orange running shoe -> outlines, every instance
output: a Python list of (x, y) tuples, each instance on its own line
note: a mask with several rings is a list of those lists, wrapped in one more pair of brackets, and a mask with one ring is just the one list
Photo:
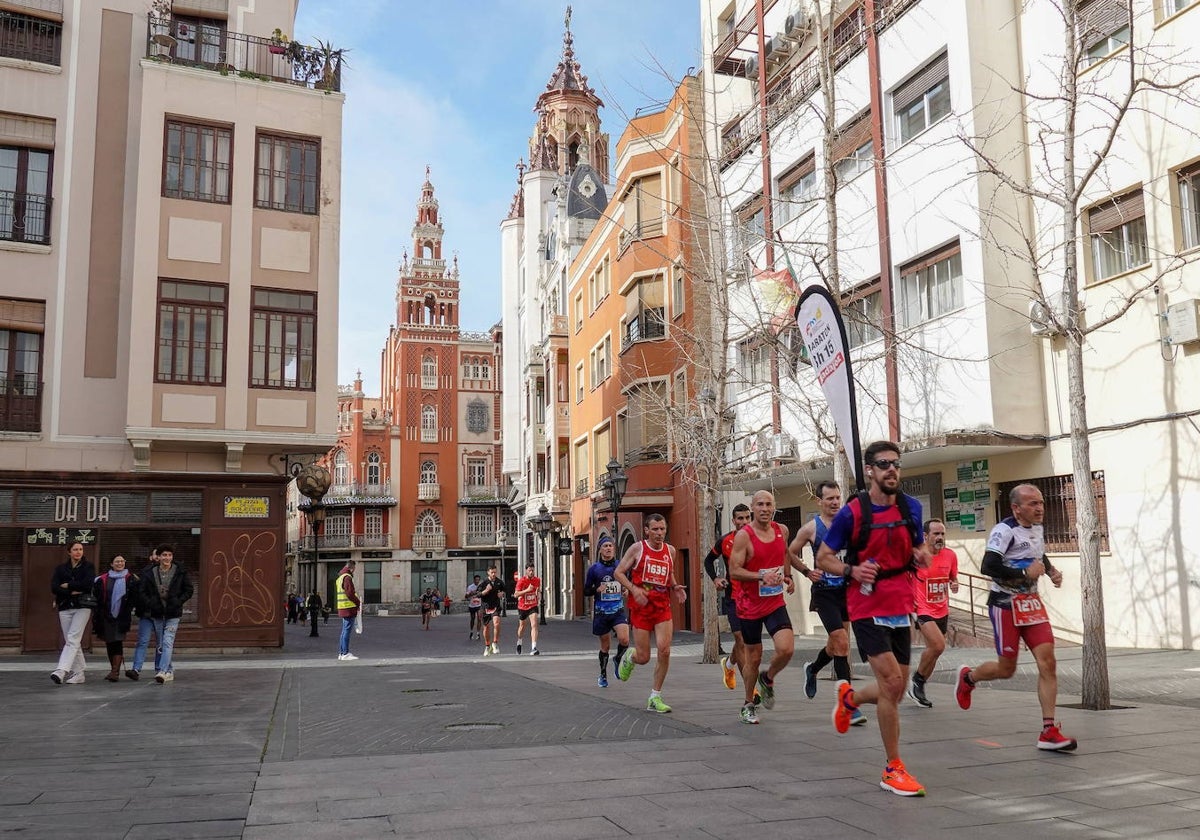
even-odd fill
[(832, 714), (833, 725), (838, 735), (843, 735), (848, 732), (854, 712), (858, 709), (857, 705), (851, 702), (849, 698), (853, 691), (849, 682), (841, 679), (836, 686), (837, 699)]
[(730, 665), (728, 657), (722, 657), (721, 662), (723, 677), (723, 681), (726, 688), (732, 690), (736, 689), (736, 676), (737, 670), (735, 666)]
[(902, 761), (897, 759), (886, 764), (880, 783), (881, 788), (903, 796), (925, 796), (925, 790), (923, 786), (908, 773)]

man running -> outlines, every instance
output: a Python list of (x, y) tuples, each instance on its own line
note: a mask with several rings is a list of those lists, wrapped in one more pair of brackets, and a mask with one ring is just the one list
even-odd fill
[(481, 575), (475, 574), (472, 582), (467, 586), (465, 598), (469, 609), (469, 640), (479, 639), (480, 631), (480, 620), (479, 613), (482, 605), (482, 601), (478, 594), (481, 584)]
[(647, 664), (650, 659), (650, 633), (654, 632), (657, 655), (652, 688), (646, 710), (658, 713), (669, 713), (672, 709), (661, 699), (661, 692), (669, 667), (673, 627), (671, 604), (672, 595), (679, 604), (686, 602), (686, 588), (675, 579), (676, 549), (665, 542), (667, 523), (662, 514), (647, 515), (644, 524), (645, 539), (629, 547), (614, 573), (615, 577), (631, 596), (630, 619), (633, 629), (635, 651), (622, 660), (617, 670), (617, 678), (627, 682), (636, 664)]
[(934, 704), (925, 696), (925, 683), (932, 675), (938, 660), (945, 650), (949, 611), (949, 594), (958, 592), (958, 566), (956, 553), (945, 546), (946, 528), (941, 519), (929, 519), (924, 525), (925, 540), (932, 553), (929, 568), (915, 570), (913, 581), (914, 597), (918, 627), (924, 639), (925, 647), (913, 676), (907, 695), (922, 707), (931, 708)]
[[(740, 713), (742, 723), (758, 724), (755, 686), (765, 709), (770, 710), (775, 706), (774, 680), (787, 665), (794, 653), (794, 635), (783, 592), (794, 593), (794, 582), (787, 554), (788, 527), (774, 521), (775, 499), (770, 491), (760, 490), (752, 498), (753, 522), (736, 533), (730, 556), (729, 574), (735, 584), (734, 591), (737, 613), (742, 627), (744, 660), (741, 666), (746, 698)], [(764, 627), (773, 639), (774, 653), (768, 669), (759, 671), (763, 653), (762, 633)]]
[(741, 625), (737, 615), (732, 589), (728, 577), (729, 559), (735, 535), (750, 522), (752, 515), (748, 505), (740, 503), (732, 509), (733, 529), (718, 540), (704, 559), (704, 568), (720, 595), (720, 612), (727, 617), (734, 641), (731, 653), (721, 659), (724, 685), (731, 690), (736, 689), (736, 674), (743, 661), (743, 639)]
[(498, 574), (497, 567), (493, 564), (487, 568), (487, 579), (478, 591), (481, 600), (483, 612), (483, 628), (482, 635), (484, 643), (484, 656), (499, 655), (500, 618), (501, 604), (505, 596), (505, 584)]
[(616, 578), (615, 546), (611, 537), (603, 534), (598, 541), (598, 560), (588, 568), (584, 581), (583, 594), (585, 598), (594, 597), (592, 634), (599, 637), (599, 665), (600, 669), (597, 685), (602, 688), (608, 687), (607, 670), (609, 659), (610, 635), (615, 632), (617, 636), (618, 646), (614, 662), (614, 670), (619, 669), (629, 644), (629, 623), (624, 604), (623, 588)]
[[(852, 680), (849, 657), (849, 634), (850, 624), (846, 604), (846, 582), (844, 577), (823, 571), (818, 568), (809, 569), (803, 563), (802, 552), (805, 545), (811, 545), (814, 561), (830, 525), (842, 505), (841, 488), (835, 481), (821, 481), (815, 489), (819, 512), (799, 529), (789, 548), (792, 566), (810, 580), (810, 611), (816, 613), (827, 633), (827, 642), (813, 661), (804, 663), (804, 690), (807, 698), (813, 699), (817, 692), (818, 673), (831, 661), (837, 678), (848, 682)], [(857, 726), (865, 725), (868, 718), (857, 708), (852, 717), (851, 724)]]
[(535, 656), (539, 655), (538, 642), (538, 632), (539, 622), (538, 609), (541, 581), (535, 573), (535, 566), (532, 560), (526, 562), (525, 575), (517, 580), (514, 594), (518, 600), (518, 622), (516, 648), (516, 655), (522, 654), (522, 639), (526, 623), (529, 623), (531, 640), (531, 655)]
[(422, 626), (424, 630), (428, 631), (431, 627), (431, 620), (434, 608), (435, 597), (431, 588), (426, 588), (420, 599), (420, 603)]
[(1043, 529), (1044, 501), (1039, 489), (1027, 483), (1013, 488), (1009, 495), (1012, 514), (996, 525), (990, 533), (981, 567), (983, 574), (993, 579), (988, 605), (998, 659), (975, 667), (961, 666), (957, 681), (956, 698), (961, 708), (970, 709), (972, 691), (978, 682), (1012, 677), (1015, 672), (1020, 642), (1024, 641), (1034, 656), (1038, 670), (1038, 694), (1042, 715), (1042, 729), (1037, 742), (1038, 750), (1067, 751), (1076, 749), (1078, 741), (1064, 735), (1055, 719), (1057, 688), (1056, 662), (1053, 632), (1044, 606), (1038, 594), (1038, 579), (1048, 575), (1055, 588), (1062, 585), (1062, 573), (1051, 565), (1045, 554)]
[[(839, 681), (833, 720), (838, 735), (848, 732), (853, 711), (864, 703), (876, 703), (879, 728), (887, 758), (880, 784), (883, 789), (905, 796), (924, 796), (925, 788), (908, 773), (899, 755), (900, 720), (897, 706), (906, 689), (911, 650), (910, 615), (914, 607), (909, 571), (914, 559), (918, 566), (928, 566), (929, 557), (920, 526), (921, 508), (919, 501), (900, 492), (900, 461), (898, 444), (879, 440), (867, 447), (864, 459), (868, 490), (851, 500), (835, 515), (817, 555), (817, 565), (824, 571), (848, 577), (847, 607), (859, 651), (874, 673), (876, 683), (854, 690), (846, 680)], [(837, 555), (848, 549), (845, 562)]]

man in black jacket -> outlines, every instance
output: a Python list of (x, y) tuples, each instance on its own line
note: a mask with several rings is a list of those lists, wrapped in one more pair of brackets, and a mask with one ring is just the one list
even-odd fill
[(158, 548), (158, 565), (143, 576), (141, 596), (144, 609), (154, 623), (155, 633), (159, 643), (155, 681), (160, 684), (173, 680), (172, 655), (175, 637), (184, 605), (194, 594), (193, 586), (186, 571), (181, 565), (174, 563), (173, 546), (166, 545)]

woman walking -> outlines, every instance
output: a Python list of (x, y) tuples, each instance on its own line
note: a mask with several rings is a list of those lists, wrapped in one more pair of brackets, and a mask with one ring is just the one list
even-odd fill
[(50, 587), (54, 595), (64, 642), (56, 669), (50, 675), (55, 684), (81, 684), (85, 682), (85, 671), (86, 663), (80, 645), (92, 612), (90, 602), (95, 573), (94, 565), (84, 558), (84, 545), (76, 540), (69, 546), (67, 562), (55, 568)]
[(93, 633), (105, 641), (111, 670), (105, 677), (105, 681), (118, 682), (123, 661), (123, 641), (130, 629), (134, 601), (140, 581), (138, 577), (126, 570), (126, 560), (122, 555), (113, 556), (110, 571), (96, 578), (93, 587), (93, 594), (97, 602), (93, 619)]

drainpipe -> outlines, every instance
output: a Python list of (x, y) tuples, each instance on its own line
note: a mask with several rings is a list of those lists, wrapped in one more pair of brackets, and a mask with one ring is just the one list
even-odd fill
[[(764, 242), (764, 255), (767, 271), (775, 271), (772, 185), (770, 154), (770, 135), (768, 127), (768, 111), (766, 81), (765, 22), (764, 0), (755, 0), (758, 66), (758, 110), (759, 114)], [(770, 369), (772, 393), (778, 396), (780, 387), (778, 347), (773, 346), (770, 358)], [(772, 429), (775, 434), (779, 434), (782, 422), (780, 401), (776, 396), (772, 401)]]

